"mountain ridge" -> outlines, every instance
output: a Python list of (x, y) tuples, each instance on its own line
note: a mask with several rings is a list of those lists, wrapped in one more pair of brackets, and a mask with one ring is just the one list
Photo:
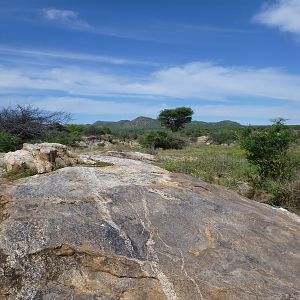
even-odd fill
[[(92, 125), (99, 125), (111, 127), (116, 128), (121, 127), (124, 129), (158, 129), (162, 128), (159, 121), (155, 119), (148, 117), (140, 116), (132, 120), (109, 121), (97, 121)], [(201, 127), (205, 128), (220, 127), (225, 128), (242, 126), (240, 123), (229, 120), (224, 120), (216, 122), (213, 122), (197, 121), (196, 120), (186, 125), (186, 128)]]

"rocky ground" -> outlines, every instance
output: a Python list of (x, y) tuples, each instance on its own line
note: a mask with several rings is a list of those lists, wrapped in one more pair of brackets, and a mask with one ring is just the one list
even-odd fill
[[(151, 164), (151, 158), (138, 154), (110, 154), (85, 153), (80, 158), (85, 166), (66, 167), (46, 174), (36, 175), (15, 181), (6, 181), (1, 184), (0, 214), (0, 299), (59, 299), (152, 300), (165, 299), (170, 300), (217, 299), (300, 299), (300, 218), (282, 209), (278, 209), (246, 199), (221, 187), (207, 184), (200, 180), (170, 173)], [(96, 167), (98, 161), (113, 164), (105, 167)], [(91, 163), (95, 166), (85, 167)]]

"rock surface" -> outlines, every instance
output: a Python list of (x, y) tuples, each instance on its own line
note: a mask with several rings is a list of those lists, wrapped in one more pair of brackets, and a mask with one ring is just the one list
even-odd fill
[(210, 139), (210, 137), (208, 136), (200, 136), (199, 138), (198, 136), (196, 142), (199, 144), (207, 144), (207, 145), (211, 144)]
[(90, 167), (69, 167), (46, 174), (33, 176), (2, 187), (0, 218), (0, 299), (50, 299), (156, 300), (233, 299), (300, 299), (300, 221), (297, 215), (246, 199), (221, 187), (209, 185), (199, 180), (172, 174), (144, 162), (103, 155), (89, 157), (83, 154), (82, 161), (105, 161), (115, 164), (104, 168)]
[(22, 149), (14, 152), (9, 152), (5, 155), (3, 159), (3, 163), (5, 167), (8, 172), (20, 172), (28, 170), (34, 173), (43, 173), (52, 171), (56, 168), (61, 167), (74, 165), (77, 161), (70, 151), (68, 151), (66, 146), (56, 143), (25, 144), (24, 144)]
[(154, 155), (149, 154), (145, 153), (137, 152), (121, 152), (113, 151), (110, 151), (106, 152), (107, 155), (112, 156), (123, 158), (131, 159), (135, 160), (148, 161), (154, 161), (156, 160)]

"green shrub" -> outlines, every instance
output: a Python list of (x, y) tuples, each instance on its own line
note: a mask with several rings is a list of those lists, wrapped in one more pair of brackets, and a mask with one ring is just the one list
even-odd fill
[(150, 148), (155, 149), (159, 148), (166, 149), (180, 149), (184, 147), (186, 142), (182, 139), (174, 135), (164, 131), (152, 131), (143, 136), (143, 137), (140, 141), (141, 145), (146, 148)]
[(87, 126), (83, 132), (84, 135), (89, 136), (94, 136), (98, 137), (107, 134), (111, 134), (111, 129), (109, 127), (105, 126), (104, 126), (91, 125)]
[(17, 138), (19, 137), (7, 133), (1, 132), (0, 133), (0, 152), (5, 152), (14, 151), (20, 148), (21, 148), (22, 144), (20, 138)]
[(262, 179), (283, 180), (289, 180), (293, 175), (296, 167), (294, 161), (289, 154), (289, 150), (292, 144), (295, 140), (295, 135), (292, 129), (285, 125), (283, 119), (274, 120), (273, 125), (262, 129), (256, 129), (249, 127), (242, 133), (240, 141), (241, 146), (247, 151), (247, 159), (258, 168), (258, 171)]
[(75, 142), (81, 140), (81, 134), (77, 132), (59, 131), (51, 131), (49, 132), (48, 132), (45, 138), (45, 141), (51, 143), (59, 143), (65, 145), (74, 145)]
[(212, 131), (209, 135), (214, 144), (228, 144), (228, 145), (235, 142), (237, 139), (237, 134), (235, 130), (227, 129), (220, 129), (218, 130)]
[(144, 135), (146, 130), (141, 128), (140, 129), (124, 128), (113, 128), (111, 134), (123, 141), (130, 140), (136, 140), (140, 138)]
[(65, 126), (65, 127), (68, 132), (77, 133), (82, 133), (86, 130), (87, 126), (88, 125), (76, 124), (69, 124)]

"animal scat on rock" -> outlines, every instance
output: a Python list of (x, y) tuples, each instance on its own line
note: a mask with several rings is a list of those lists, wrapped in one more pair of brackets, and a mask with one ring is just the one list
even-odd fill
[(27, 178), (13, 183), (5, 189), (3, 197), (10, 204), (1, 206), (4, 216), (0, 228), (0, 299), (11, 300), (59, 299), (148, 300), (243, 299), (247, 300), (300, 299), (300, 218), (283, 210), (249, 200), (225, 189), (185, 176), (175, 175), (145, 162), (111, 156), (93, 154), (90, 158), (85, 153), (82, 160), (103, 161), (114, 165), (107, 168), (68, 167), (49, 174)]

